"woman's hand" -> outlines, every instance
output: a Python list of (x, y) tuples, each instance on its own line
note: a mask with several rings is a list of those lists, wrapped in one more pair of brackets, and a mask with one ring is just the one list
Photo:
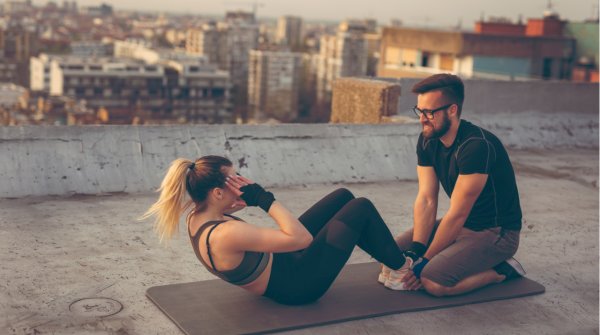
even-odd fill
[[(226, 187), (235, 194), (237, 198), (229, 210), (226, 210), (227, 214), (230, 214), (245, 208), (247, 205), (245, 201), (240, 198), (240, 194), (244, 193), (239, 190), (239, 187), (243, 187), (243, 184), (249, 181), (252, 182), (248, 179), (246, 177), (244, 181), (240, 178), (232, 179), (231, 183), (228, 176), (226, 183)], [(233, 175), (230, 177), (242, 177), (237, 175)]]
[(273, 194), (265, 190), (264, 188), (247, 178), (238, 175), (236, 176), (228, 176), (226, 182), (236, 194), (249, 206), (258, 206), (266, 212), (268, 213), (271, 206), (275, 199)]
[(226, 186), (238, 197), (239, 197), (244, 193), (239, 189), (242, 187), (250, 184), (254, 184), (254, 182), (249, 179), (244, 177), (240, 175), (229, 175), (226, 179)]

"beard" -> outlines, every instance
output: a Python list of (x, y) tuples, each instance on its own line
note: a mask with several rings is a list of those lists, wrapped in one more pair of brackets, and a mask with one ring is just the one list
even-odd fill
[(446, 112), (443, 113), (444, 116), (442, 122), (442, 124), (436, 129), (432, 123), (426, 122), (429, 127), (426, 131), (425, 126), (423, 126), (422, 134), (425, 139), (436, 139), (441, 137), (445, 135), (448, 131), (450, 129), (451, 123), (448, 117)]

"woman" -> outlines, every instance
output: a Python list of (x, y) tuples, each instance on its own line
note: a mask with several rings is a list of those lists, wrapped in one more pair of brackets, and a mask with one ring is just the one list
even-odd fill
[[(314, 301), (321, 297), (331, 285), (357, 245), (390, 269), (398, 270), (391, 273), (404, 273), (408, 271), (409, 263), (395, 242), (390, 232), (372, 203), (364, 198), (355, 198), (347, 189), (338, 189), (315, 204), (297, 219), (272, 194), (250, 180), (236, 174), (231, 162), (227, 158), (216, 156), (204, 156), (194, 162), (178, 158), (171, 165), (159, 189), (160, 197), (142, 217), (146, 218), (156, 214), (156, 229), (162, 241), (171, 237), (177, 231), (180, 215), (194, 205), (186, 220), (188, 232), (196, 255), (209, 271), (222, 279), (259, 295), (263, 295), (283, 304), (301, 304)], [(261, 207), (277, 224), (279, 229), (264, 228), (253, 225), (228, 214), (247, 205)], [(380, 276), (380, 281), (385, 282), (388, 270)], [(186, 193), (192, 198), (186, 202)]]

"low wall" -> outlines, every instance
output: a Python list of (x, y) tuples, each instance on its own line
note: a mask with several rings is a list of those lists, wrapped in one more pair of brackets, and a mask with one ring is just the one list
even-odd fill
[(171, 126), (81, 126), (59, 127), (0, 127), (0, 197), (20, 197), (34, 195), (94, 194), (108, 192), (144, 192), (157, 189), (171, 161), (178, 157), (193, 158), (210, 154), (224, 155), (230, 158), (241, 173), (266, 186), (345, 182), (364, 182), (388, 180), (412, 179), (416, 177), (415, 142), (420, 129), (415, 125), (320, 125), (245, 126), (241, 125)]

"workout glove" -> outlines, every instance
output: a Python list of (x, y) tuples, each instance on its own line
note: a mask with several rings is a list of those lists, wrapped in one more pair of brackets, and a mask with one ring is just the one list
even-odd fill
[(413, 261), (417, 261), (418, 258), (423, 256), (425, 253), (427, 249), (427, 247), (423, 244), (419, 242), (413, 241), (410, 248), (405, 253), (406, 256), (411, 257)]
[(427, 249), (425, 245), (419, 242), (413, 241), (409, 250), (404, 253), (406, 257), (410, 257), (413, 261), (411, 268), (416, 278), (420, 279), (422, 270), (426, 265), (429, 261), (428, 259), (423, 257)]
[(246, 203), (249, 206), (258, 206), (266, 212), (268, 212), (272, 204), (275, 200), (274, 195), (270, 192), (267, 191), (262, 187), (258, 184), (254, 183), (241, 187), (239, 190), (243, 192), (240, 196)]
[(420, 279), (421, 277), (421, 273), (422, 271), (429, 261), (429, 260), (423, 257), (420, 257), (413, 263), (411, 268), (416, 278)]

